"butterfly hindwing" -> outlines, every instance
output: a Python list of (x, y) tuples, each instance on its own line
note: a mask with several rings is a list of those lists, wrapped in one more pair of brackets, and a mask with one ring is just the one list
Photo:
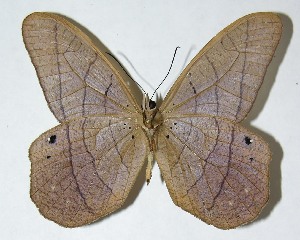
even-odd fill
[(240, 126), (216, 117), (167, 118), (158, 134), (158, 150), (155, 155), (173, 201), (177, 205), (206, 222), (220, 228), (232, 228), (253, 220), (259, 213), (268, 200), (269, 192), (269, 164), (271, 155), (268, 146), (260, 137)]
[(32, 143), (29, 152), (31, 163), (31, 198), (44, 216), (64, 226), (71, 227), (80, 226), (89, 223), (114, 211), (122, 206), (144, 162), (147, 152), (147, 148), (145, 136), (141, 129), (137, 128), (130, 120), (121, 118), (101, 117), (85, 117), (61, 124), (43, 134)]

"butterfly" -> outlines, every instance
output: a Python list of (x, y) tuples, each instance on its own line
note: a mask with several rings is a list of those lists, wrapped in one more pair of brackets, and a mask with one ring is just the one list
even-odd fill
[(269, 199), (269, 166), (271, 155), (268, 145), (263, 139), (239, 124), (246, 117), (252, 106), (281, 36), (282, 26), (280, 18), (275, 13), (255, 13), (242, 17), (228, 26), (212, 39), (194, 58), (183, 71), (170, 90), (160, 106), (156, 106), (146, 93), (141, 106), (134, 97), (121, 76), (108, 59), (106, 55), (100, 52), (85, 34), (62, 16), (51, 13), (33, 13), (25, 18), (22, 28), (24, 42), (36, 71), (47, 102), (50, 109), (60, 124), (40, 135), (31, 145), (29, 151), (31, 166), (30, 196), (43, 216), (65, 227), (76, 227), (88, 224), (113, 212), (120, 208), (126, 199), (145, 161), (149, 162), (145, 175), (149, 182), (151, 175), (152, 161), (156, 160), (170, 195), (175, 204), (205, 222), (221, 229), (230, 229), (252, 221), (256, 218)]

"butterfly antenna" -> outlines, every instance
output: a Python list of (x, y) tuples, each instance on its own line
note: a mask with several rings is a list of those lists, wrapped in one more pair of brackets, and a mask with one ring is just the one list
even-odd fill
[(173, 65), (174, 60), (176, 55), (177, 50), (181, 47), (177, 46), (174, 52), (172, 61), (169, 69), (165, 77), (158, 86), (153, 93), (150, 99), (151, 101), (156, 92), (163, 83), (169, 74), (171, 69)]
[(131, 80), (138, 85), (140, 89), (144, 92), (145, 95), (146, 93), (144, 89), (143, 89), (141, 85), (132, 78), (123, 66), (116, 57), (112, 54), (108, 52), (104, 52), (113, 58), (120, 66), (122, 69)]

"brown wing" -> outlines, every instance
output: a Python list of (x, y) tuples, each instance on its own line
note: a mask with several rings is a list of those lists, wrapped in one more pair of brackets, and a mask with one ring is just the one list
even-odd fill
[(142, 166), (148, 150), (144, 133), (131, 119), (108, 117), (90, 117), (86, 118), (79, 118), (68, 123), (64, 123), (44, 133), (32, 143), (29, 152), (31, 163), (31, 186), (30, 195), (41, 213), (47, 218), (65, 227), (75, 227), (90, 223), (120, 208), (124, 202)]
[(271, 159), (270, 152), (267, 143), (253, 133), (237, 124), (244, 118), (250, 110), (264, 77), (267, 67), (273, 56), (281, 34), (281, 23), (279, 17), (272, 13), (256, 13), (244, 17), (229, 25), (207, 44), (186, 68), (169, 92), (160, 109), (164, 121), (157, 134), (157, 148), (156, 157), (171, 196), (175, 204), (208, 223), (223, 229), (235, 228), (256, 218), (268, 200), (269, 192), (269, 163)]
[(158, 150), (155, 155), (172, 199), (174, 203), (202, 220), (219, 228), (226, 229), (233, 228), (255, 219), (267, 202), (269, 194), (269, 164), (271, 156), (268, 146), (260, 137), (240, 126), (216, 117), (187, 117), (185, 118), (170, 118), (165, 121), (163, 126), (159, 131), (157, 139)]
[(280, 19), (276, 14), (270, 13), (255, 13), (244, 17), (231, 24), (210, 41), (196, 56), (184, 70), (167, 95), (160, 109), (163, 114), (170, 115), (175, 115), (192, 114), (218, 116), (226, 118), (239, 123), (247, 114), (250, 110), (261, 85), (267, 68), (273, 56), (281, 35), (282, 27)]
[(65, 19), (56, 14), (44, 13), (33, 13), (24, 19), (22, 28), (24, 43), (30, 55), (32, 62), (35, 67), (42, 88), (49, 107), (57, 119), (61, 122), (83, 116), (105, 114), (123, 115), (126, 114), (140, 112), (140, 108), (130, 93), (121, 77), (101, 52), (97, 49), (86, 35)]
[(22, 29), (25, 44), (35, 67), (49, 107), (61, 124), (43, 134), (32, 143), (29, 152), (31, 163), (31, 198), (44, 216), (66, 227), (76, 227), (92, 222), (118, 209), (124, 202), (134, 182), (148, 152), (148, 142), (141, 128), (142, 118), (141, 111), (120, 76), (106, 59), (83, 33), (66, 20), (58, 15), (46, 13), (33, 13), (24, 20)]

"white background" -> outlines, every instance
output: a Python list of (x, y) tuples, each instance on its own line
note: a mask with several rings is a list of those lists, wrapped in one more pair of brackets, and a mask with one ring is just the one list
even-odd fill
[[(7, 239), (134, 239), (265, 239), (296, 239), (300, 234), (299, 220), (300, 212), (300, 161), (299, 157), (300, 137), (300, 63), (300, 2), (296, 0), (196, 0), (182, 1), (178, 0), (100, 1), (93, 0), (77, 1), (64, 0), (38, 1), (29, 0), (21, 1), (0, 0), (0, 66), (1, 70), (0, 89), (0, 151), (0, 239)], [(269, 68), (264, 83), (254, 106), (244, 125), (259, 133), (269, 142), (273, 155), (271, 166), (271, 194), (269, 203), (255, 222), (234, 230), (220, 230), (197, 219), (174, 205), (161, 178), (157, 164), (149, 187), (144, 184), (144, 176), (140, 177), (124, 208), (109, 216), (91, 225), (74, 229), (66, 229), (42, 217), (29, 197), (30, 171), (30, 162), (28, 158), (28, 148), (31, 142), (43, 132), (58, 124), (48, 108), (31, 62), (23, 44), (21, 33), (22, 20), (31, 12), (42, 11), (56, 12), (67, 16), (76, 21), (93, 33), (118, 59), (147, 92), (152, 92), (164, 77), (169, 67), (176, 46), (180, 46), (172, 71), (159, 92), (164, 96), (183, 68), (212, 37), (233, 21), (249, 13), (261, 11), (272, 11), (280, 13), (284, 26), (282, 38), (274, 59)]]

